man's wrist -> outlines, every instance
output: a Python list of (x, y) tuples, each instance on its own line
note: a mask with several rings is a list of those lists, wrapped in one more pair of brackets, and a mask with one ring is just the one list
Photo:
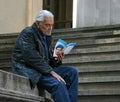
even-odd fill
[(53, 70), (49, 73), (52, 75), (55, 73)]

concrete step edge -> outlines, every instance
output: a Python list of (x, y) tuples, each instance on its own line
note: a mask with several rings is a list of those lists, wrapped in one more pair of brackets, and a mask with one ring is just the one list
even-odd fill
[(110, 90), (106, 89), (102, 89), (92, 90), (94, 89), (88, 90), (86, 90), (82, 89), (84, 90), (79, 90), (78, 92), (78, 96), (89, 96), (93, 95), (91, 96), (96, 95), (94, 96), (99, 95), (104, 95), (102, 96), (107, 95), (120, 95), (120, 89), (115, 89), (117, 90), (113, 89), (108, 89)]
[(92, 68), (80, 68), (82, 67), (78, 68), (78, 72), (81, 73), (86, 73), (86, 72), (88, 73), (95, 72), (93, 73), (98, 72), (116, 72), (120, 71), (120, 67), (119, 66), (117, 67), (112, 67), (110, 66), (99, 68), (96, 66), (95, 68), (91, 67)]
[(112, 59), (114, 58), (102, 58), (104, 59), (100, 58), (96, 59), (97, 58), (92, 59), (88, 58), (90, 59), (84, 58), (84, 59), (80, 57), (78, 58), (72, 58), (72, 57), (68, 59), (68, 58), (63, 60), (63, 62), (64, 64), (69, 63), (67, 64), (72, 63), (70, 64), (74, 63), (72, 64), (79, 63), (97, 63), (104, 62), (105, 63), (110, 62), (114, 61), (112, 62), (116, 61), (120, 61), (120, 57), (118, 56), (119, 57)]
[(104, 83), (111, 82), (120, 82), (120, 76), (114, 76), (110, 75), (112, 76), (101, 76), (87, 77), (80, 77), (79, 75), (79, 84), (84, 83), (99, 83), (106, 82)]

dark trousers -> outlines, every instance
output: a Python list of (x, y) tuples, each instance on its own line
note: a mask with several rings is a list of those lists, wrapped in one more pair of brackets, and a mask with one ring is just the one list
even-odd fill
[(78, 98), (77, 100), (78, 95), (77, 97), (78, 93), (78, 74), (77, 70), (73, 67), (67, 66), (63, 66), (55, 68), (54, 67), (54, 71), (60, 75), (66, 82), (66, 84), (63, 83), (65, 82), (59, 81), (54, 77), (50, 75), (43, 75), (39, 81), (38, 84), (38, 88), (40, 84), (40, 86), (41, 86), (49, 92), (50, 92), (53, 98), (54, 102), (77, 102)]

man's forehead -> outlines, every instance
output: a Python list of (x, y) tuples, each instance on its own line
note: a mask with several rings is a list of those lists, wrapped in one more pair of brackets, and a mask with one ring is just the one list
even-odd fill
[(45, 17), (44, 19), (44, 23), (54, 23), (54, 19), (50, 17)]

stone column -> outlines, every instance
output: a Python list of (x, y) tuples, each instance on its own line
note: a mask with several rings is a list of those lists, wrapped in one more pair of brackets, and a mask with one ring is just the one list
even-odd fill
[(25, 27), (32, 24), (35, 16), (37, 12), (43, 8), (42, 6), (43, 4), (43, 0), (0, 0), (0, 34), (9, 33), (16, 33), (16, 32), (18, 33), (19, 32)]

